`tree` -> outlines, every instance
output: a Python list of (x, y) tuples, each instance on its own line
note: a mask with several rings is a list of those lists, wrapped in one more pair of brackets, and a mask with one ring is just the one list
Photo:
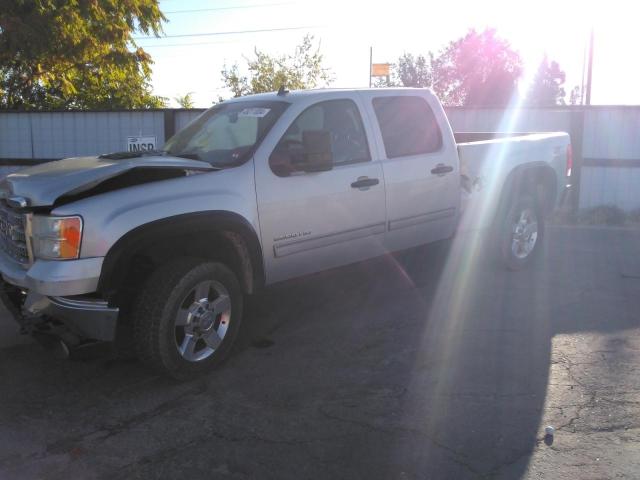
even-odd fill
[(494, 29), (487, 29), (479, 33), (472, 29), (464, 37), (452, 42), (436, 56), (431, 56), (430, 65), (433, 89), (443, 102), (448, 105), (465, 105), (470, 106), (487, 105), (504, 106), (516, 95), (517, 82), (522, 72), (522, 62), (518, 53), (512, 49), (507, 41), (498, 37)]
[(560, 69), (559, 64), (555, 61), (549, 62), (548, 58), (545, 56), (540, 64), (527, 96), (527, 104), (538, 106), (551, 106), (559, 104), (565, 104), (565, 97), (566, 93), (563, 87), (566, 77), (565, 72)]
[(174, 99), (178, 104), (181, 108), (187, 109), (191, 109), (194, 108), (194, 102), (192, 97), (193, 93), (194, 92), (190, 92), (182, 96), (175, 97)]
[(422, 55), (413, 56), (413, 54), (404, 52), (398, 59), (397, 63), (390, 65), (390, 77), (378, 77), (374, 80), (373, 87), (390, 87), (397, 86), (421, 88), (432, 86), (431, 63), (431, 54), (429, 54), (429, 60)]
[(495, 30), (489, 29), (479, 33), (472, 29), (464, 37), (452, 42), (437, 54), (429, 52), (427, 56), (404, 53), (393, 67), (393, 83), (407, 87), (431, 87), (445, 105), (506, 105), (516, 94), (517, 82), (522, 72), (522, 62), (518, 53), (511, 48), (508, 42), (498, 37)]
[(398, 64), (393, 66), (394, 73), (393, 77), (397, 79), (397, 83), (406, 87), (431, 87), (433, 82), (431, 67), (431, 53), (428, 60), (422, 55), (413, 56), (411, 53), (404, 53), (398, 60)]
[(313, 36), (306, 35), (301, 44), (296, 47), (293, 53), (279, 56), (271, 56), (255, 47), (253, 59), (246, 59), (247, 63), (246, 68), (248, 75), (242, 74), (237, 63), (229, 67), (225, 65), (221, 73), (223, 82), (232, 92), (235, 97), (250, 94), (275, 91), (283, 86), (289, 89), (307, 89), (330, 84), (332, 79), (328, 68), (323, 65), (324, 60), (319, 47), (314, 48)]
[(164, 98), (152, 95), (150, 84), (152, 58), (141, 48), (137, 47), (132, 35), (136, 31), (149, 35), (159, 35), (164, 17), (156, 0), (102, 0), (80, 1), (44, 0), (1, 0), (0, 13), (0, 108), (19, 109), (34, 109), (143, 108), (164, 106)]
[(569, 101), (570, 105), (578, 105), (582, 103), (582, 96), (581, 87), (576, 85), (577, 86), (574, 86), (570, 93), (570, 99)]
[[(400, 86), (395, 80), (394, 76), (390, 75), (391, 76), (378, 76), (373, 78), (372, 85), (373, 88), (384, 88), (389, 87)], [(392, 66), (389, 68), (393, 68), (393, 64)]]

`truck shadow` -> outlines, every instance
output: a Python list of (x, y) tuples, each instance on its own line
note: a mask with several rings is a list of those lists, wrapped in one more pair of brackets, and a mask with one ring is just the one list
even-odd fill
[(84, 362), (53, 361), (33, 345), (0, 350), (0, 424), (0, 477), (27, 478), (49, 471), (49, 478), (63, 478), (92, 471), (92, 478), (168, 478), (186, 474), (199, 478), (217, 472), (215, 478), (519, 478), (525, 473), (530, 455), (543, 438), (540, 425), (548, 389), (552, 339), (557, 333), (591, 331), (611, 332), (638, 326), (637, 301), (618, 271), (638, 237), (616, 238), (612, 249), (612, 236), (562, 228), (550, 232), (548, 250), (533, 269), (508, 273), (471, 254), (468, 243), (417, 250), (327, 272), (270, 288), (256, 303), (243, 328), (237, 350), (223, 368), (195, 382), (179, 384), (151, 375), (137, 363), (99, 360)]
[[(554, 311), (562, 302), (546, 284), (547, 269), (545, 264), (529, 272), (504, 272), (481, 260), (464, 264), (463, 254), (454, 243), (453, 248), (419, 249), (336, 272), (324, 273), (293, 285), (283, 285), (270, 291), (270, 301), (273, 311), (264, 315), (250, 338), (266, 338), (278, 344), (278, 326), (306, 318), (311, 322), (322, 322), (333, 333), (320, 341), (334, 344), (330, 354), (344, 361), (325, 371), (333, 380), (336, 391), (324, 396), (320, 409), (326, 420), (351, 427), (354, 437), (323, 454), (324, 460), (345, 467), (348, 475), (366, 478), (463, 478), (492, 477), (509, 468), (509, 478), (519, 478), (526, 467), (528, 457), (542, 438), (539, 428), (547, 389)], [(332, 304), (339, 305), (349, 313), (333, 312)]]
[[(486, 259), (474, 255), (473, 239), (461, 239), (449, 249), (442, 245), (435, 248), (418, 249), (345, 269), (319, 274), (299, 283), (272, 288), (269, 299), (274, 312), (263, 316), (251, 338), (267, 338), (283, 322), (308, 321), (323, 323), (336, 337), (322, 340), (335, 345), (330, 351), (348, 363), (350, 383), (343, 381), (341, 366), (332, 371), (338, 393), (323, 400), (322, 413), (328, 418), (365, 429), (357, 437), (341, 444), (326, 461), (359, 466), (350, 471), (352, 475), (374, 478), (467, 478), (486, 477), (519, 478), (525, 473), (530, 455), (545, 439), (541, 423), (548, 389), (552, 339), (557, 334), (590, 331), (609, 333), (639, 326), (637, 284), (623, 280), (622, 267), (640, 254), (639, 231), (552, 229), (545, 254), (530, 270), (505, 272)], [(333, 305), (341, 305), (342, 313), (334, 311)]]

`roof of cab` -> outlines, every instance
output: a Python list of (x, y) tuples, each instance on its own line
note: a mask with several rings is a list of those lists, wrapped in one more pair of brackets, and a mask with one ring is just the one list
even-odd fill
[(373, 90), (378, 91), (392, 91), (405, 92), (410, 91), (429, 92), (431, 93), (430, 89), (426, 88), (394, 87), (386, 87), (384, 88), (326, 88), (288, 91), (284, 94), (279, 96), (277, 92), (272, 92), (248, 95), (227, 100), (224, 102), (248, 101), (252, 100), (275, 101), (290, 100), (295, 101), (295, 99), (311, 96), (321, 96), (326, 93), (336, 92), (353, 93)]

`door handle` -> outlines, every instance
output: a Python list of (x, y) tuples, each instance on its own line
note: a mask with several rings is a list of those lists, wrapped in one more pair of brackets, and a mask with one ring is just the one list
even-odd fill
[(376, 178), (362, 177), (358, 177), (358, 179), (352, 183), (351, 182), (351, 187), (354, 188), (361, 188), (359, 189), (370, 187), (379, 184), (379, 180)]
[(435, 175), (443, 175), (447, 173), (451, 172), (455, 169), (451, 166), (442, 164), (438, 164), (435, 168), (431, 169), (431, 173)]

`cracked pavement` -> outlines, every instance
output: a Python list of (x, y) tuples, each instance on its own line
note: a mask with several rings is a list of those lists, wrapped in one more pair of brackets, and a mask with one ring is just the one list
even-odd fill
[[(545, 252), (533, 268), (520, 272), (503, 272), (476, 254), (471, 240), (456, 242), (449, 253), (441, 246), (338, 269), (270, 289), (245, 322), (237, 349), (223, 367), (195, 381), (179, 384), (155, 375), (136, 362), (102, 357), (73, 362), (53, 359), (36, 344), (9, 342), (10, 321), (1, 319), (0, 362), (0, 479), (260, 478), (503, 479), (569, 479), (640, 478), (640, 230), (550, 226)], [(552, 441), (544, 436), (545, 424), (557, 429)]]

